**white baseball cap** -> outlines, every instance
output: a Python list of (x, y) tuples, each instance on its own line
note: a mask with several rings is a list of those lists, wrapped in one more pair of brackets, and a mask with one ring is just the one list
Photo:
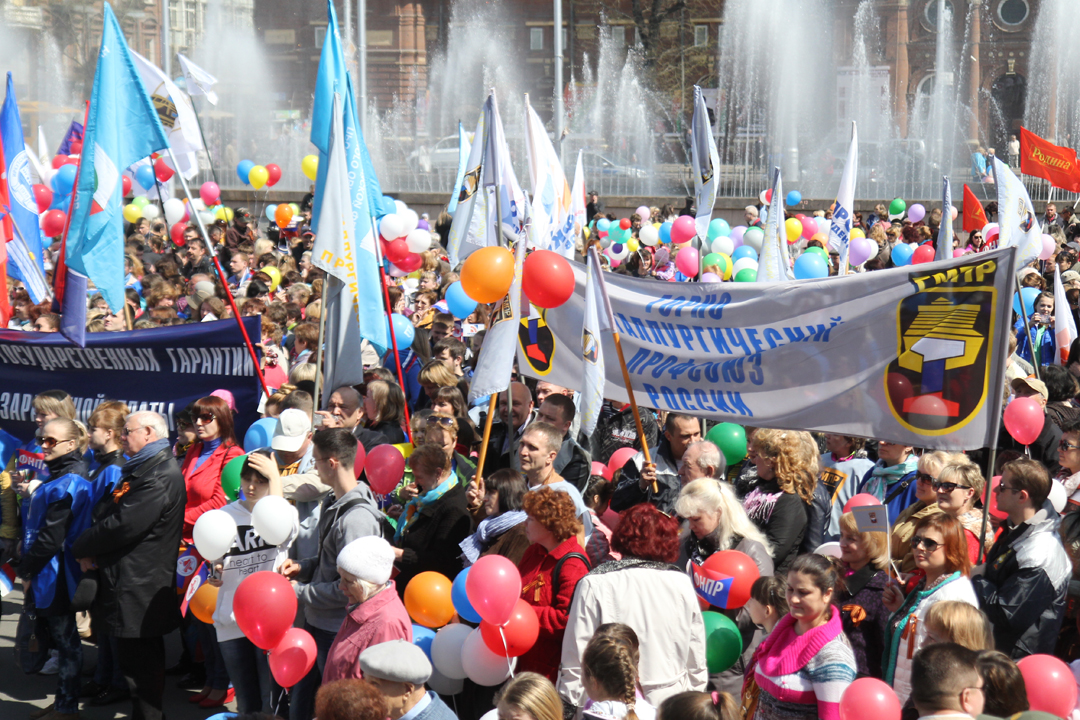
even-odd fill
[(300, 449), (312, 428), (311, 421), (307, 413), (302, 410), (296, 408), (284, 410), (280, 415), (271, 442), (272, 450), (287, 452), (295, 452)]

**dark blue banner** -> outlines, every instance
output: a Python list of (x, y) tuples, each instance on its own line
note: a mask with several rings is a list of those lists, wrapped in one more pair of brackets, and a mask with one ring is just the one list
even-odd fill
[[(0, 428), (25, 441), (32, 438), (35, 430), (33, 396), (48, 389), (63, 389), (73, 397), (81, 421), (86, 422), (96, 406), (106, 399), (123, 401), (134, 411), (150, 410), (162, 414), (169, 423), (171, 432), (175, 437), (175, 415), (190, 403), (219, 389), (231, 391), (237, 404), (236, 433), (239, 439), (256, 419), (261, 390), (253, 362), (235, 319), (131, 331), (86, 333), (87, 347), (76, 347), (59, 333), (33, 333), (0, 329)], [(256, 343), (260, 336), (260, 317), (243, 317), (248, 334)]]

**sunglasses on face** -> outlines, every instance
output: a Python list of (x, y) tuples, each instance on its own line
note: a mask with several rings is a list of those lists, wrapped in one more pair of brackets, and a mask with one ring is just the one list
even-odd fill
[(1080, 446), (1072, 444), (1063, 439), (1060, 441), (1058, 446), (1059, 450), (1075, 450), (1080, 449)]
[(917, 482), (933, 483), (935, 478), (931, 474), (920, 472), (916, 472), (916, 478)]
[(969, 486), (965, 486), (949, 482), (933, 482), (932, 485), (933, 489), (938, 492), (950, 493), (958, 489), (970, 489)]
[(49, 436), (45, 436), (40, 440), (40, 444), (44, 450), (50, 450), (60, 443), (68, 441), (63, 439), (57, 439)]
[(426, 424), (434, 426), (436, 425), (444, 427), (451, 428), (455, 426), (456, 420), (450, 417), (444, 417), (428, 416)]
[(194, 423), (199, 424), (209, 424), (216, 419), (213, 413), (205, 412), (198, 415), (193, 418)]
[(914, 535), (911, 540), (911, 544), (912, 548), (916, 548), (923, 547), (927, 552), (932, 553), (941, 546), (941, 543), (922, 536)]

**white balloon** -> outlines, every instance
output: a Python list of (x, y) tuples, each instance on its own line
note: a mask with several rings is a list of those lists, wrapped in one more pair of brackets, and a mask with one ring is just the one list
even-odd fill
[[(627, 244), (617, 243), (612, 245), (609, 252), (609, 256), (618, 260), (623, 260), (629, 255), (629, 251), (626, 245)], [(619, 250), (617, 252), (614, 248), (618, 246)]]
[(463, 679), (451, 679), (439, 672), (437, 668), (433, 668), (432, 673), (427, 682), (427, 686), (433, 691), (441, 695), (455, 695), (459, 693), (463, 690)]
[(711, 242), (711, 249), (713, 253), (722, 253), (730, 256), (735, 248), (734, 242), (730, 236), (719, 236)]
[(497, 655), (488, 648), (481, 635), (481, 631), (477, 628), (470, 633), (462, 648), (462, 663), (468, 678), (478, 685), (487, 686), (496, 686), (507, 679), (516, 663), (516, 658), (509, 659)]
[(420, 253), (430, 249), (432, 240), (431, 233), (427, 230), (415, 228), (407, 233), (406, 238), (406, 243), (410, 252), (415, 253)]
[(868, 260), (872, 259), (877, 256), (880, 248), (877, 242), (873, 240), (870, 240), (871, 253), (867, 259)]
[(209, 225), (215, 222), (216, 218), (215, 218), (214, 214), (208, 211), (202, 211), (198, 213), (201, 220), (202, 220), (204, 225)]
[(404, 234), (407, 235), (418, 227), (419, 217), (417, 213), (413, 210), (407, 208), (403, 211), (398, 213), (399, 217), (404, 221)]
[(406, 235), (404, 228), (404, 221), (398, 214), (385, 215), (380, 222), (379, 228), (381, 236), (389, 242)]
[(394, 200), (395, 208), (395, 213), (399, 215), (403, 214), (408, 208), (406, 203), (400, 200)]
[(834, 557), (841, 560), (840, 542), (829, 542), (821, 545), (814, 551), (817, 554), (829, 557)]
[(753, 227), (747, 229), (743, 236), (743, 244), (752, 248), (760, 254), (763, 242), (764, 235), (762, 229), (757, 227)]
[(196, 211), (202, 211), (206, 210), (206, 205), (200, 198), (196, 198), (192, 200), (192, 204)]
[(659, 231), (651, 225), (644, 225), (639, 232), (639, 239), (642, 244), (652, 247), (659, 243)]
[(758, 268), (758, 262), (752, 258), (745, 257), (735, 261), (733, 268), (732, 275), (733, 276), (737, 275), (741, 270), (749, 268), (756, 271)]
[(1067, 505), (1068, 499), (1067, 493), (1063, 484), (1059, 481), (1055, 479), (1052, 483), (1051, 489), (1048, 498), (1057, 512), (1061, 514)]
[(282, 497), (274, 495), (268, 495), (259, 500), (252, 511), (252, 524), (255, 530), (261, 538), (271, 545), (280, 545), (288, 539), (297, 525), (297, 511), (289, 502)]
[(451, 624), (439, 629), (431, 645), (431, 656), (434, 667), (443, 676), (451, 681), (460, 681), (468, 677), (463, 664), (463, 646), (474, 630), (465, 624)]
[(768, 190), (764, 190), (759, 193), (759, 200), (762, 205), (768, 205), (767, 194)]
[(193, 530), (193, 539), (197, 550), (202, 557), (208, 560), (216, 560), (223, 557), (225, 553), (229, 550), (237, 536), (237, 527), (233, 517), (221, 509), (214, 509), (204, 513), (196, 520)]
[(158, 219), (161, 214), (160, 208), (154, 204), (149, 204), (143, 208), (143, 217), (152, 221)]
[(172, 198), (164, 202), (166, 221), (170, 227), (175, 224), (181, 221), (185, 212), (185, 208), (183, 202), (176, 198)]

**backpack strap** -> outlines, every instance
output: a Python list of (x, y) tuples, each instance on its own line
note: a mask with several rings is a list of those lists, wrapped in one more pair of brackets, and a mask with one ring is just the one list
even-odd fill
[(578, 552), (571, 552), (558, 559), (552, 571), (552, 591), (554, 595), (558, 593), (562, 565), (569, 559), (574, 558), (581, 560), (585, 564), (587, 571), (591, 569), (591, 565), (586, 555)]
[(912, 473), (908, 479), (900, 483), (887, 495), (882, 504), (886, 505), (894, 499), (901, 493), (905, 491), (915, 479), (917, 475), (917, 470)]

